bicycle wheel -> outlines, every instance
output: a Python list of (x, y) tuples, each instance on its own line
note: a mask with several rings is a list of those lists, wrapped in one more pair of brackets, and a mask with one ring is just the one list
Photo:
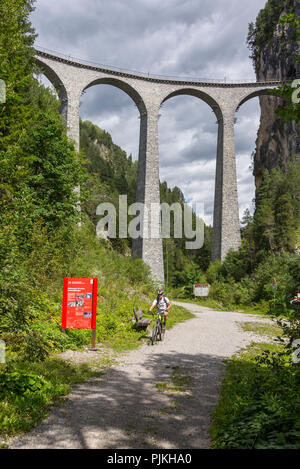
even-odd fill
[(160, 322), (157, 326), (157, 340), (161, 341), (162, 339), (162, 327)]
[(155, 322), (152, 332), (152, 335), (151, 340), (153, 346), (154, 344), (157, 339), (157, 322)]
[(166, 326), (165, 325), (161, 325), (161, 339), (163, 342), (165, 335), (165, 328)]

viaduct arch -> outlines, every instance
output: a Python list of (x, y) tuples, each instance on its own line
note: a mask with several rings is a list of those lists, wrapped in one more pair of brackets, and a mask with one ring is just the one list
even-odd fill
[(142, 202), (149, 214), (152, 205), (151, 220), (143, 216), (141, 231), (151, 233), (148, 237), (144, 236), (133, 241), (132, 254), (142, 259), (150, 266), (153, 277), (161, 286), (164, 282), (163, 257), (160, 223), (159, 161), (158, 150), (158, 119), (160, 106), (171, 97), (184, 94), (194, 96), (205, 101), (212, 109), (218, 121), (218, 136), (215, 187), (213, 230), (212, 260), (223, 259), (230, 249), (237, 250), (241, 243), (237, 189), (234, 128), (235, 114), (239, 107), (251, 98), (265, 94), (271, 89), (280, 85), (279, 81), (244, 83), (225, 83), (177, 80), (141, 75), (92, 65), (36, 50), (36, 62), (57, 90), (61, 103), (61, 112), (66, 121), (69, 138), (73, 140), (78, 151), (79, 148), (79, 113), (80, 98), (83, 91), (97, 84), (108, 84), (118, 87), (130, 96), (140, 111), (140, 132), (138, 174), (136, 201)]

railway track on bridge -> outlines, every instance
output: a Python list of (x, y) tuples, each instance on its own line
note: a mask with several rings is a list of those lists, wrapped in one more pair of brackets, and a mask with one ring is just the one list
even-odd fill
[(161, 83), (173, 85), (182, 85), (201, 86), (203, 87), (208, 86), (212, 87), (212, 86), (228, 88), (235, 87), (249, 87), (266, 85), (273, 86), (278, 86), (284, 83), (278, 80), (256, 81), (235, 81), (216, 79), (199, 79), (183, 77), (184, 78), (176, 77), (171, 77), (160, 75), (148, 74), (135, 71), (128, 71), (117, 68), (118, 67), (105, 66), (88, 62), (83, 59), (79, 59), (64, 55), (58, 52), (55, 54), (38, 48), (36, 51), (37, 56), (52, 59), (73, 66), (116, 76), (142, 80), (150, 82)]

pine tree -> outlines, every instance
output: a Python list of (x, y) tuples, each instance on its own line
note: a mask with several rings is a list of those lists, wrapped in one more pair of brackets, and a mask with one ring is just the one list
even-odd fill
[(272, 179), (267, 169), (264, 174), (264, 179), (258, 191), (256, 199), (256, 208), (253, 221), (254, 221), (254, 234), (256, 245), (259, 250), (274, 250), (275, 222), (275, 217), (273, 204), (272, 183)]
[(1, 134), (0, 149), (2, 150), (10, 144), (14, 144), (20, 140), (20, 133), (26, 129), (28, 119), (32, 114), (32, 109), (29, 100), (25, 99), (28, 92), (32, 84), (33, 78), (32, 73), (34, 69), (34, 53), (33, 44), (36, 36), (28, 19), (29, 14), (33, 11), (33, 0), (1, 0), (0, 7), (0, 76), (6, 85), (6, 103), (0, 107), (0, 136)]
[(33, 9), (32, 0), (1, 0), (0, 7), (0, 79), (4, 80), (6, 87), (6, 103), (0, 106), (0, 198), (4, 192), (11, 192), (16, 179), (23, 177), (27, 169), (27, 163), (24, 159), (21, 148), (28, 127), (28, 123), (33, 117), (34, 111), (28, 98), (28, 93), (33, 83), (34, 57), (33, 43), (35, 39), (35, 35), (28, 18)]
[(293, 210), (292, 199), (290, 194), (287, 192), (277, 198), (275, 205), (275, 220), (276, 224), (275, 237), (275, 242), (277, 250), (293, 252), (294, 250), (296, 238), (294, 219)]

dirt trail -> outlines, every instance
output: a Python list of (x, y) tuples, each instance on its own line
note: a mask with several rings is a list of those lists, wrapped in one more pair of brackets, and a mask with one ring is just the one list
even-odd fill
[(197, 448), (208, 448), (210, 444), (209, 430), (211, 415), (217, 404), (222, 375), (224, 368), (223, 359), (231, 356), (240, 348), (247, 345), (253, 340), (259, 341), (263, 338), (250, 333), (243, 332), (236, 322), (265, 321), (258, 317), (234, 312), (221, 312), (191, 304), (175, 303), (187, 307), (196, 317), (176, 326), (167, 332), (164, 342), (151, 346), (145, 345), (122, 356), (118, 364), (113, 366), (103, 375), (88, 381), (76, 387), (68, 397), (68, 401), (59, 407), (53, 408), (49, 417), (29, 433), (8, 441), (10, 448), (82, 448), (109, 449), (168, 448), (172, 449)]

